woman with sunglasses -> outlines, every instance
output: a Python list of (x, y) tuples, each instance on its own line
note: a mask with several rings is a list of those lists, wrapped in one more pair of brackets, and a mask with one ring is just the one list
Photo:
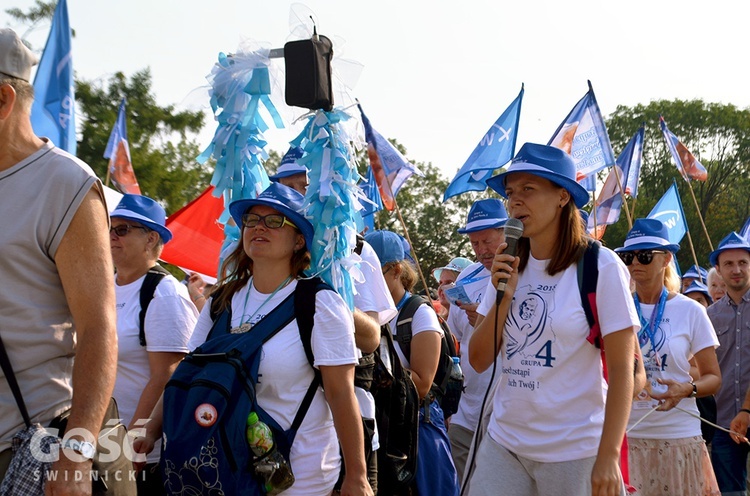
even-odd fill
[[(634, 369), (635, 334), (638, 322), (628, 286), (628, 272), (614, 253), (603, 247), (599, 250), (596, 304), (607, 358), (608, 386), (605, 381), (601, 351), (586, 340), (590, 330), (581, 301), (576, 266), (589, 244), (578, 209), (590, 200), (587, 191), (576, 182), (575, 166), (569, 155), (555, 147), (526, 143), (519, 151), (507, 171), (487, 180), (487, 184), (507, 199), (507, 212), (524, 224), (523, 236), (518, 242), (518, 257), (503, 253), (508, 244), (500, 244), (492, 266), (492, 283), (477, 311), (484, 316), (477, 324), (468, 349), (471, 366), (480, 373), (491, 367), (499, 352), (502, 358), (499, 381), (492, 400), (493, 409), (487, 431), (478, 448), (468, 494), (472, 496), (504, 494), (543, 495), (625, 495), (625, 488), (619, 466), (620, 452), (632, 397)], [(507, 283), (501, 301), (497, 302), (497, 286), (501, 281)]]
[[(334, 290), (323, 290), (316, 292), (311, 344), (315, 366), (320, 372), (323, 384), (316, 392), (291, 446), (290, 463), (296, 481), (281, 495), (330, 495), (339, 476), (343, 457), (346, 469), (340, 495), (373, 495), (366, 476), (362, 424), (354, 391), (354, 367), (359, 358), (354, 339), (353, 317), (345, 302)], [(231, 306), (231, 333), (252, 332), (254, 326), (292, 294), (311, 261), (309, 250), (314, 234), (313, 224), (300, 213), (304, 198), (297, 191), (274, 182), (257, 199), (236, 200), (230, 206), (230, 212), (237, 225), (242, 226), (242, 234), (237, 246), (224, 262), (221, 279), (202, 311), (189, 345), (192, 350), (205, 342), (213, 325), (210, 310), (212, 306), (220, 311)], [(257, 402), (284, 430), (289, 429), (314, 377), (313, 368), (308, 365), (296, 318), (263, 343), (256, 387)], [(150, 422), (146, 428), (148, 441), (154, 439), (161, 422)]]
[(705, 308), (695, 301), (679, 293), (681, 283), (671, 262), (680, 246), (669, 242), (667, 227), (658, 219), (637, 219), (627, 236), (624, 246), (615, 250), (628, 268), (635, 285), (634, 301), (641, 325), (639, 339), (648, 379), (647, 386), (634, 401), (630, 417), (628, 434), (630, 481), (640, 495), (674, 494), (707, 495), (720, 494), (702, 434), (695, 398), (712, 395), (719, 389), (721, 378), (715, 348), (719, 344)]
[[(113, 394), (125, 426), (130, 430), (138, 428), (143, 420), (148, 418), (172, 373), (188, 351), (188, 343), (199, 313), (190, 301), (187, 288), (171, 275), (150, 275), (155, 270), (163, 270), (157, 263), (163, 248), (172, 239), (172, 232), (165, 226), (166, 212), (156, 201), (143, 195), (125, 194), (111, 214), (110, 245), (112, 258), (116, 269), (115, 284), (118, 345), (117, 374)], [(139, 495), (155, 495), (165, 494), (158, 462), (161, 446), (158, 442), (136, 482)], [(145, 313), (141, 305), (142, 298), (149, 300)]]

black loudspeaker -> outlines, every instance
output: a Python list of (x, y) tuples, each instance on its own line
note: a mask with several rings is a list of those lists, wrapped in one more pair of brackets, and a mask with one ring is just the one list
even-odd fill
[(288, 105), (315, 110), (320, 109), (330, 111), (333, 107), (333, 95), (331, 75), (331, 62), (333, 54), (332, 41), (323, 35), (314, 35), (311, 39), (294, 41), (286, 43), (284, 47), (284, 54), (286, 74), (285, 89), (285, 100)]

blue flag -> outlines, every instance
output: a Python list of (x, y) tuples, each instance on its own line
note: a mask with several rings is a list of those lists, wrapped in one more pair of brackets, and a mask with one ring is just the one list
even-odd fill
[(74, 155), (76, 154), (76, 141), (74, 81), (71, 52), (71, 37), (66, 0), (59, 0), (54, 13), (51, 29), (33, 82), (35, 97), (31, 112), (31, 122), (36, 135), (49, 138), (56, 146)]
[(739, 234), (744, 238), (750, 242), (750, 216), (746, 221), (741, 230)]
[(647, 217), (660, 220), (667, 226), (669, 242), (679, 244), (688, 230), (688, 228), (675, 180), (672, 185), (657, 203)]
[(368, 168), (366, 176), (361, 179), (359, 185), (365, 196), (372, 203), (366, 202), (362, 202), (363, 208), (360, 212), (363, 218), (364, 224), (368, 229), (368, 232), (374, 230), (375, 230), (374, 221), (374, 214), (383, 208), (381, 197), (377, 186), (372, 168)]
[(123, 98), (120, 105), (116, 122), (113, 128), (106, 148), (103, 157), (109, 159), (108, 172), (109, 176), (118, 190), (123, 193), (132, 194), (141, 194), (141, 192), (134, 171), (130, 154), (126, 123), (126, 99)]
[(358, 104), (361, 115), (368, 147), (368, 156), (375, 180), (380, 192), (382, 203), (388, 211), (393, 211), (395, 207), (395, 197), (408, 178), (413, 174), (424, 175), (412, 164), (386, 139), (372, 127), (370, 121), (363, 112), (362, 107)]
[(547, 144), (562, 149), (571, 155), (576, 166), (576, 180), (580, 182), (586, 177), (595, 173), (604, 168), (613, 166), (615, 162), (614, 155), (604, 121), (593, 91), (593, 86), (588, 81), (589, 90), (584, 96), (574, 107), (555, 132)]
[(471, 191), (484, 191), (487, 187), (485, 181), (498, 169), (510, 161), (515, 153), (516, 140), (522, 100), (524, 90), (523, 85), (520, 92), (516, 98), (484, 135), (467, 160), (458, 172), (444, 193), (443, 202), (454, 196)]
[(646, 126), (642, 125), (628, 143), (622, 153), (618, 157), (616, 162), (623, 172), (622, 179), (626, 194), (628, 194), (633, 198), (637, 198), (637, 193), (640, 170), (642, 163), (643, 144)]

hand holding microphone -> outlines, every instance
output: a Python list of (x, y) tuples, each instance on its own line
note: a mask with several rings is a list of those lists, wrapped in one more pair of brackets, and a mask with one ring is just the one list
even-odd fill
[[(518, 240), (523, 236), (524, 225), (520, 220), (513, 218), (509, 218), (504, 227), (505, 242), (507, 245), (503, 253), (510, 256), (515, 257), (517, 252), (517, 248)], [(505, 293), (507, 281), (510, 275), (507, 271), (499, 271), (508, 274), (508, 278), (501, 279), (497, 284), (497, 288), (496, 305), (499, 305)]]

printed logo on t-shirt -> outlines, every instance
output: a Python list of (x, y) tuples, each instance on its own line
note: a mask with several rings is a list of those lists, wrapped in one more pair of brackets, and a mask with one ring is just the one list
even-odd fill
[[(667, 391), (668, 386), (658, 383), (657, 379), (662, 377), (662, 373), (666, 370), (669, 354), (667, 353), (668, 349), (665, 345), (672, 334), (669, 319), (665, 318), (660, 323), (652, 336), (642, 328), (639, 332), (638, 337), (642, 352), (644, 363), (644, 367), (653, 393), (663, 393)], [(634, 401), (634, 408), (650, 408), (655, 405), (654, 400), (649, 400), (649, 396), (645, 389), (638, 395), (636, 403)]]

